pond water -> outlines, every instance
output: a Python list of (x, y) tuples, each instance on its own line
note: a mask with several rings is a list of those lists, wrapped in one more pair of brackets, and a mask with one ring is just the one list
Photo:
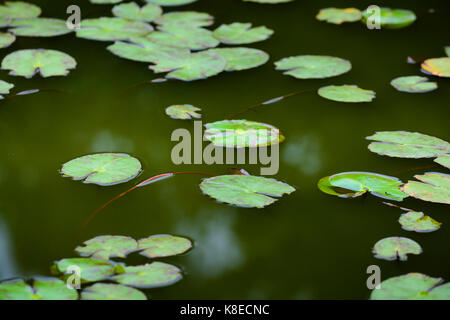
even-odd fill
[[(287, 5), (269, 6), (226, 0), (201, 0), (193, 4), (168, 10), (193, 10), (207, 12), (215, 17), (216, 25), (238, 21), (267, 26), (276, 32), (269, 40), (249, 45), (266, 51), (272, 57), (267, 64), (252, 70), (223, 74), (206, 80), (190, 82), (172, 81), (144, 85), (122, 92), (132, 85), (158, 77), (144, 64), (121, 59), (104, 50), (109, 43), (79, 39), (73, 34), (51, 38), (20, 38), (10, 47), (2, 50), (2, 56), (19, 49), (40, 48), (61, 50), (76, 58), (79, 66), (66, 77), (24, 79), (7, 75), (7, 71), (2, 71), (2, 79), (15, 84), (17, 90), (39, 89), (57, 89), (64, 92), (44, 92), (2, 101), (0, 105), (1, 150), (0, 159), (0, 278), (41, 274), (48, 275), (52, 261), (76, 255), (72, 250), (83, 241), (99, 235), (125, 235), (138, 238), (164, 233), (188, 236), (196, 245), (188, 254), (165, 260), (182, 268), (185, 274), (183, 280), (172, 286), (147, 291), (155, 299), (368, 299), (370, 292), (366, 287), (367, 267), (375, 264), (380, 266), (383, 279), (411, 272), (418, 272), (450, 280), (449, 215), (445, 206), (408, 198), (401, 205), (427, 214), (444, 224), (439, 231), (427, 234), (412, 233), (402, 230), (398, 222), (399, 210), (382, 204), (382, 199), (370, 196), (353, 199), (337, 198), (320, 192), (316, 185), (321, 177), (345, 171), (368, 171), (395, 176), (405, 181), (424, 172), (446, 170), (430, 160), (412, 160), (383, 157), (368, 151), (366, 137), (377, 131), (390, 130), (416, 131), (449, 140), (449, 81), (437, 79), (439, 90), (424, 94), (399, 93), (388, 84), (394, 77), (420, 74), (419, 65), (405, 63), (408, 55), (427, 58), (444, 56), (443, 47), (448, 44), (448, 11), (443, 1), (412, 1), (406, 5), (418, 15), (418, 21), (408, 28), (396, 30), (369, 30), (359, 23), (338, 26), (317, 21), (314, 17), (320, 8), (356, 6), (362, 9), (373, 3), (369, 1), (296, 1)], [(227, 172), (227, 165), (174, 165), (171, 160), (171, 132), (179, 127), (193, 130), (193, 122), (172, 120), (163, 112), (168, 105), (188, 103), (202, 108), (204, 123), (221, 120), (244, 108), (284, 94), (333, 84), (353, 84), (376, 91), (378, 97), (370, 104), (345, 104), (323, 99), (313, 92), (297, 95), (244, 114), (242, 118), (271, 124), (281, 129), (287, 138), (280, 148), (280, 169), (275, 178), (295, 187), (297, 191), (264, 209), (238, 208), (219, 203), (203, 195), (198, 186), (201, 176), (178, 176), (137, 190), (108, 207), (81, 233), (81, 225), (93, 210), (139, 181), (160, 173), (178, 171), (205, 171), (220, 175)], [(131, 154), (141, 160), (144, 170), (141, 176), (130, 182), (108, 187), (89, 185), (62, 178), (58, 171), (63, 163), (76, 157), (97, 152), (118, 152)], [(296, 80), (275, 70), (273, 62), (285, 57), (302, 54), (330, 55), (351, 60), (352, 71), (338, 77), (320, 80)], [(424, 250), (423, 254), (409, 257), (407, 262), (390, 262), (374, 258), (371, 249), (378, 240), (390, 236), (407, 236), (419, 242)], [(43, 8), (44, 16), (66, 18), (65, 10), (73, 1), (49, 1), (32, 1)], [(83, 18), (109, 16), (110, 6), (95, 6), (80, 0)], [(259, 166), (241, 166), (251, 173), (259, 175)], [(384, 1), (376, 4), (397, 7), (396, 1)], [(135, 255), (135, 261), (146, 261)]]

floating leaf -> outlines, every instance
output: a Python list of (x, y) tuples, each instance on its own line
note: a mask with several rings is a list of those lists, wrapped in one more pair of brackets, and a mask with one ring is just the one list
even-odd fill
[(166, 108), (166, 114), (175, 119), (181, 119), (185, 120), (194, 118), (198, 119), (201, 118), (201, 114), (197, 113), (197, 111), (201, 111), (201, 109), (193, 106), (191, 105), (186, 104), (184, 105), (173, 105)]
[(191, 28), (200, 27), (211, 26), (214, 22), (214, 17), (207, 13), (192, 11), (184, 11), (182, 12), (173, 12), (167, 13), (156, 19), (154, 22), (160, 25), (165, 26), (177, 26), (178, 28), (187, 27)]
[(450, 204), (450, 175), (441, 173), (427, 173), (423, 175), (416, 175), (413, 177), (425, 183), (414, 181), (410, 181), (406, 184), (401, 187), (401, 190), (408, 194), (410, 196), (426, 201), (446, 204)]
[(140, 8), (137, 3), (133, 2), (128, 2), (130, 3), (125, 3), (114, 6), (112, 10), (113, 14), (117, 17), (130, 20), (145, 21), (149, 22), (154, 20), (162, 15), (162, 9), (157, 5), (150, 3)]
[(426, 216), (421, 212), (408, 211), (410, 212), (402, 214), (399, 219), (399, 223), (401, 224), (403, 229), (408, 231), (425, 232), (431, 232), (439, 229), (442, 224), (439, 222), (428, 216)]
[(84, 300), (148, 300), (144, 293), (136, 289), (121, 285), (113, 284), (106, 284), (98, 283), (84, 289), (81, 294), (81, 299)]
[(98, 281), (103, 280), (114, 274), (115, 267), (109, 262), (102, 260), (86, 258), (69, 258), (56, 261), (52, 268), (52, 274), (59, 275), (69, 274), (74, 271), (70, 269), (73, 267), (78, 267), (81, 271), (80, 277), (83, 281), (88, 282), (94, 282)]
[(43, 277), (37, 277), (32, 280), (32, 285), (27, 284), (22, 280), (16, 280), (0, 283), (0, 300), (78, 300), (78, 294), (75, 289), (69, 289), (64, 282), (59, 279)]
[(84, 246), (79, 246), (74, 250), (82, 256), (89, 256), (95, 259), (107, 260), (113, 257), (118, 257), (123, 258), (129, 253), (137, 249), (137, 242), (133, 239), (129, 237), (121, 236), (99, 236), (84, 242)]
[(139, 253), (150, 258), (155, 258), (172, 256), (181, 254), (192, 248), (192, 244), (190, 240), (186, 238), (176, 236), (168, 235), (154, 235), (147, 238), (139, 240), (138, 243), (139, 249), (145, 249)]
[(439, 278), (433, 278), (423, 274), (417, 273), (408, 273), (408, 274), (390, 278), (381, 283), (381, 288), (372, 291), (370, 299), (375, 300), (450, 300), (450, 284), (448, 283), (443, 285), (437, 286), (443, 282), (443, 279)]
[(203, 193), (221, 202), (249, 208), (262, 208), (271, 204), (278, 200), (273, 197), (280, 197), (284, 194), (290, 194), (296, 189), (287, 184), (276, 180), (263, 177), (244, 175), (224, 175), (205, 179), (201, 182), (200, 187)]
[(438, 138), (415, 132), (397, 131), (384, 131), (380, 132), (377, 132), (373, 135), (365, 138), (369, 140), (378, 141), (370, 143), (368, 147), (370, 151), (377, 153), (381, 155), (386, 155), (391, 157), (410, 158), (426, 158), (435, 157), (450, 152), (450, 144), (447, 142)]
[(419, 76), (407, 76), (401, 77), (396, 78), (391, 81), (391, 85), (399, 91), (407, 92), (412, 93), (421, 93), (428, 92), (434, 90), (438, 87), (436, 82), (428, 82), (428, 78)]
[(142, 288), (150, 288), (167, 286), (175, 283), (182, 279), (181, 270), (175, 266), (160, 262), (152, 262), (154, 263), (137, 266), (128, 266), (124, 268), (124, 273), (114, 276), (113, 280), (125, 285)]
[[(1, 80), (0, 81), (0, 94), (8, 94), (10, 91), (14, 86), (14, 84), (11, 84), (5, 81)], [(4, 98), (2, 97), (4, 96), (0, 95), (0, 100)]]
[(404, 183), (397, 178), (368, 172), (345, 172), (325, 177), (319, 180), (318, 185), (319, 188), (322, 192), (333, 195), (346, 198), (360, 196), (368, 191), (378, 197), (401, 201), (408, 196), (398, 189)]
[(25, 19), (34, 18), (38, 17), (41, 13), (41, 9), (36, 5), (25, 2), (17, 1), (12, 2), (7, 0), (4, 5), (0, 5), (0, 26), (6, 26), (10, 24), (14, 19)]
[(336, 24), (341, 24), (345, 22), (355, 22), (361, 20), (362, 14), (360, 10), (355, 8), (326, 8), (320, 10), (316, 17), (320, 21), (325, 21), (329, 23)]
[(434, 159), (434, 163), (435, 162), (450, 169), (450, 155), (448, 154), (446, 154)]
[(242, 0), (245, 2), (252, 2), (264, 4), (274, 4), (285, 3), (293, 1), (294, 0)]
[(278, 144), (284, 141), (285, 137), (280, 132), (277, 128), (267, 124), (244, 120), (224, 120), (205, 124), (206, 129), (204, 135), (205, 139), (211, 141), (214, 145), (224, 147), (259, 147), (268, 146), (274, 144)]
[(254, 68), (264, 64), (269, 60), (269, 55), (265, 52), (261, 50), (250, 48), (240, 47), (235, 48), (219, 48), (209, 49), (208, 51), (221, 55), (225, 58), (227, 63), (225, 70), (228, 71), (239, 71)]
[(34, 49), (28, 50), (21, 50), (11, 53), (4, 58), (1, 66), (3, 70), (11, 70), (10, 75), (21, 76), (29, 78), (33, 77), (38, 71), (42, 77), (59, 76), (64, 76), (68, 74), (70, 69), (74, 69), (77, 63), (71, 56), (59, 51), (54, 50)]
[(442, 58), (434, 58), (425, 60), (421, 65), (422, 71), (426, 73), (441, 77), (450, 77), (450, 57), (444, 57)]
[(97, 19), (87, 19), (81, 21), (81, 29), (76, 32), (77, 37), (87, 39), (105, 41), (128, 40), (135, 37), (145, 36), (154, 30), (152, 26), (142, 21), (135, 21), (114, 17), (102, 17)]
[(117, 184), (131, 180), (138, 175), (141, 170), (141, 164), (137, 159), (126, 154), (103, 153), (83, 156), (72, 160), (64, 164), (60, 172), (65, 176), (71, 177), (75, 180), (84, 180), (84, 183), (92, 183), (104, 186)]
[(257, 42), (262, 41), (267, 39), (274, 33), (273, 30), (269, 29), (264, 26), (256, 27), (252, 28), (252, 23), (233, 23), (231, 24), (223, 24), (216, 29), (213, 33), (214, 37), (226, 44), (245, 44)]
[(16, 39), (15, 35), (14, 35), (10, 33), (0, 33), (0, 48), (4, 48), (8, 47), (13, 43), (14, 43)]
[(349, 102), (353, 103), (360, 102), (371, 102), (375, 97), (375, 92), (371, 90), (362, 89), (354, 85), (344, 85), (338, 86), (333, 85), (329, 86), (323, 87), (318, 90), (318, 94), (322, 97), (331, 100), (341, 102)]
[(400, 237), (390, 237), (379, 240), (375, 245), (373, 249), (376, 258), (388, 260), (397, 260), (397, 256), (400, 261), (407, 261), (407, 254), (415, 254), (417, 255), (422, 253), (422, 249), (418, 243), (408, 238)]
[(175, 6), (189, 4), (194, 2), (198, 0), (145, 0), (148, 2), (163, 6)]
[[(416, 16), (413, 11), (401, 9), (394, 9), (383, 7), (380, 10), (380, 17), (379, 21), (381, 28), (392, 29), (402, 28), (408, 26), (416, 20)], [(374, 14), (372, 10), (366, 10), (362, 12), (362, 20), (365, 24), (369, 18), (373, 18), (373, 14)]]
[(69, 29), (66, 24), (66, 21), (60, 19), (48, 18), (36, 18), (32, 19), (28, 19), (18, 20), (13, 21), (10, 25), (15, 28), (7, 30), (13, 33), (17, 36), (38, 37), (50, 37), (63, 35), (71, 32), (74, 30)]
[(351, 62), (340, 58), (327, 56), (305, 55), (301, 56), (289, 57), (276, 62), (275, 63), (277, 70), (288, 70), (282, 74), (284, 74), (292, 76), (299, 79), (315, 79), (326, 78), (336, 76), (348, 72), (351, 68)]
[(219, 41), (212, 36), (212, 32), (209, 30), (201, 28), (189, 28), (179, 27), (175, 25), (168, 25), (166, 26), (160, 27), (161, 31), (152, 33), (146, 38), (149, 40), (162, 45), (183, 48), (189, 48), (193, 50), (200, 50), (215, 47), (219, 44)]

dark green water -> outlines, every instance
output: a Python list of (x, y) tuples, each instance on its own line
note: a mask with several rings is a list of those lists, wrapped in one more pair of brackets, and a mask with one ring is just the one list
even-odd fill
[[(438, 78), (439, 90), (424, 94), (397, 93), (388, 83), (397, 76), (420, 74), (419, 66), (406, 63), (406, 56), (441, 57), (448, 42), (449, 16), (444, 1), (378, 2), (379, 5), (402, 6), (416, 12), (419, 20), (410, 27), (399, 30), (369, 30), (359, 23), (337, 26), (316, 21), (314, 17), (320, 8), (356, 6), (362, 9), (373, 3), (368, 1), (296, 1), (287, 5), (267, 6), (245, 3), (238, 0), (201, 0), (194, 4), (176, 9), (204, 11), (216, 16), (216, 25), (238, 21), (268, 26), (276, 32), (270, 40), (248, 46), (264, 49), (272, 56), (268, 64), (253, 70), (224, 74), (202, 81), (187, 83), (174, 81), (141, 86), (120, 96), (120, 91), (134, 84), (158, 77), (143, 64), (120, 59), (105, 50), (107, 43), (78, 39), (73, 35), (44, 39), (19, 38), (11, 47), (1, 50), (1, 56), (18, 49), (41, 48), (61, 50), (75, 57), (79, 65), (68, 77), (43, 79), (37, 76), (30, 80), (8, 76), (4, 70), (1, 78), (16, 85), (15, 92), (36, 88), (54, 88), (71, 93), (45, 92), (4, 101), (0, 105), (0, 278), (37, 274), (48, 275), (52, 260), (74, 256), (73, 249), (82, 241), (104, 234), (125, 235), (140, 238), (154, 234), (167, 233), (187, 236), (195, 240), (195, 248), (189, 254), (168, 260), (185, 270), (185, 278), (174, 286), (148, 291), (154, 299), (267, 299), (367, 299), (370, 293), (366, 286), (366, 267), (375, 264), (381, 267), (382, 279), (410, 272), (419, 272), (450, 280), (449, 217), (447, 207), (407, 198), (401, 205), (423, 212), (444, 223), (439, 231), (427, 235), (403, 231), (397, 221), (401, 211), (381, 204), (382, 200), (371, 196), (349, 200), (326, 195), (317, 190), (316, 183), (323, 176), (345, 171), (367, 171), (396, 176), (405, 181), (420, 173), (431, 171), (447, 172), (441, 167), (414, 169), (433, 165), (432, 160), (403, 160), (379, 156), (368, 151), (365, 137), (377, 131), (388, 130), (417, 131), (449, 140), (449, 82)], [(226, 166), (173, 165), (169, 154), (174, 144), (169, 138), (173, 130), (182, 127), (192, 129), (192, 123), (173, 120), (165, 115), (164, 108), (172, 104), (187, 103), (203, 108), (203, 122), (222, 120), (243, 108), (292, 91), (317, 88), (329, 84), (353, 84), (376, 91), (378, 97), (370, 104), (344, 104), (323, 99), (313, 92), (296, 96), (245, 114), (245, 119), (269, 123), (280, 128), (287, 138), (281, 147), (280, 171), (275, 178), (295, 186), (297, 191), (263, 210), (230, 207), (216, 202), (201, 194), (198, 176), (181, 176), (156, 183), (131, 193), (101, 213), (80, 237), (78, 233), (83, 222), (94, 209), (144, 178), (163, 172), (201, 170), (219, 174), (226, 173)], [(62, 178), (58, 172), (63, 162), (93, 152), (126, 152), (141, 160), (145, 170), (137, 180), (110, 187), (88, 185)], [(274, 70), (273, 62), (284, 57), (302, 54), (325, 54), (350, 59), (353, 71), (338, 77), (321, 80), (296, 80)], [(418, 241), (424, 249), (424, 254), (409, 257), (407, 262), (391, 262), (375, 259), (370, 251), (376, 241), (388, 236), (406, 236)], [(65, 9), (72, 1), (29, 1), (41, 5), (45, 16), (65, 18)], [(79, 1), (83, 17), (109, 16), (109, 6), (92, 6), (86, 1)], [(243, 166), (254, 174), (260, 174), (257, 167)]]

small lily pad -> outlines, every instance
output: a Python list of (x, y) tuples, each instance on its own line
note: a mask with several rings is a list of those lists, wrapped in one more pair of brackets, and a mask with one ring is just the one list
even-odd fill
[(201, 118), (201, 114), (197, 113), (197, 111), (201, 111), (201, 109), (193, 106), (185, 104), (186, 105), (173, 105), (166, 108), (166, 114), (175, 119), (181, 119), (185, 120), (194, 118), (198, 119)]
[(355, 8), (326, 8), (320, 10), (316, 17), (320, 21), (325, 21), (329, 23), (336, 24), (341, 24), (345, 22), (355, 22), (361, 20), (362, 14), (360, 10)]
[[(410, 25), (416, 20), (416, 16), (413, 11), (402, 9), (394, 9), (383, 7), (380, 10), (380, 19), (379, 23), (382, 28), (390, 29), (394, 29), (403, 28)], [(370, 10), (366, 10), (362, 12), (362, 20), (365, 24), (369, 18), (373, 18), (373, 12)]]
[(25, 2), (19, 1), (7, 1), (4, 5), (0, 5), (0, 21), (1, 21), (0, 25), (1, 27), (9, 25), (14, 19), (27, 19), (34, 18), (38, 17), (41, 13), (41, 9), (37, 6), (33, 4)]
[(139, 253), (149, 258), (155, 258), (172, 256), (181, 254), (187, 251), (192, 248), (192, 244), (190, 240), (186, 238), (176, 236), (168, 235), (154, 235), (147, 238), (139, 240), (138, 243), (139, 249), (144, 249)]
[(64, 176), (71, 177), (75, 180), (84, 180), (83, 183), (92, 183), (103, 186), (113, 185), (131, 180), (138, 175), (141, 170), (141, 164), (137, 159), (126, 154), (103, 153), (83, 156), (72, 160), (64, 164), (61, 170), (61, 172)]
[(123, 258), (129, 253), (137, 249), (137, 242), (133, 239), (129, 237), (121, 236), (99, 236), (84, 242), (84, 246), (79, 246), (74, 250), (82, 256), (86, 256), (94, 258), (94, 259), (107, 260), (113, 257), (118, 257)]
[(357, 197), (367, 192), (371, 192), (374, 195), (379, 197), (399, 201), (401, 201), (408, 196), (398, 189), (404, 183), (396, 178), (375, 173), (365, 172), (344, 172), (334, 175), (325, 177), (319, 180), (318, 186), (321, 191), (328, 194), (346, 198), (352, 197)]
[(244, 175), (223, 175), (205, 179), (201, 182), (200, 187), (203, 193), (221, 202), (231, 204), (242, 207), (251, 208), (262, 208), (271, 204), (278, 200), (274, 197), (280, 197), (284, 194), (290, 194), (296, 189), (285, 183), (276, 180), (263, 177)]
[(442, 224), (439, 222), (428, 216), (426, 216), (421, 212), (408, 211), (410, 212), (402, 214), (399, 219), (399, 223), (401, 224), (403, 229), (408, 231), (423, 232), (430, 232), (438, 230)]
[(53, 275), (65, 275), (69, 272), (71, 267), (74, 266), (80, 268), (81, 272), (80, 277), (84, 282), (94, 282), (106, 279), (107, 278), (114, 274), (115, 268), (111, 263), (103, 260), (94, 259), (86, 258), (67, 258), (55, 262), (52, 268)]
[(435, 157), (450, 152), (450, 143), (438, 138), (415, 132), (397, 131), (381, 131), (383, 132), (378, 132), (371, 136), (366, 137), (366, 139), (376, 141), (369, 144), (368, 148), (371, 151), (382, 155), (386, 155), (391, 157), (410, 158), (426, 158)]
[(224, 120), (205, 124), (206, 129), (204, 135), (205, 139), (211, 141), (214, 145), (224, 147), (257, 147), (268, 146), (274, 144), (278, 144), (284, 141), (285, 137), (281, 133), (279, 129), (268, 124), (244, 120)]
[(435, 162), (450, 169), (450, 154), (446, 154), (434, 159), (434, 163)]
[(409, 196), (420, 199), (426, 201), (446, 204), (450, 204), (450, 175), (441, 173), (427, 173), (423, 175), (415, 175), (414, 177), (419, 180), (423, 182), (411, 181), (401, 187), (401, 190), (408, 194)]
[(436, 82), (428, 82), (428, 78), (419, 76), (406, 76), (404, 77), (399, 77), (392, 80), (391, 83), (392, 86), (399, 91), (407, 92), (412, 93), (422, 93), (432, 91), (438, 87)]
[(145, 22), (128, 20), (115, 17), (103, 17), (96, 19), (87, 19), (81, 21), (81, 29), (76, 32), (77, 37), (87, 39), (105, 41), (128, 40), (134, 37), (139, 37), (148, 35), (149, 33), (153, 31), (153, 27)]
[(33, 19), (14, 20), (10, 25), (15, 28), (12, 28), (7, 31), (15, 34), (16, 36), (39, 37), (50, 37), (64, 35), (69, 33), (73, 31), (66, 26), (66, 21), (60, 19), (48, 18), (35, 18)]
[(15, 42), (16, 38), (14, 34), (9, 33), (5, 32), (7, 33), (0, 33), (0, 48), (4, 48), (8, 47), (13, 43)]
[(162, 10), (160, 6), (153, 4), (149, 3), (142, 7), (141, 7), (135, 2), (128, 2), (130, 3), (125, 3), (114, 6), (112, 10), (113, 14), (117, 17), (130, 20), (145, 21), (149, 22), (154, 20), (162, 15)]
[(54, 50), (35, 49), (21, 50), (11, 53), (4, 58), (0, 67), (4, 70), (11, 70), (10, 75), (21, 76), (28, 78), (32, 77), (39, 72), (43, 78), (54, 76), (64, 76), (68, 74), (70, 69), (74, 69), (77, 63), (71, 56), (62, 52)]
[(57, 278), (37, 277), (32, 280), (31, 286), (22, 280), (16, 280), (0, 283), (0, 300), (78, 300), (78, 294), (75, 289), (71, 289), (66, 286), (66, 283)]
[(440, 77), (450, 77), (450, 57), (445, 57), (441, 58), (434, 58), (425, 60), (421, 65), (422, 71), (428, 74), (434, 75)]
[(373, 249), (376, 258), (387, 260), (396, 260), (397, 258), (401, 261), (407, 261), (407, 254), (415, 254), (417, 255), (422, 253), (422, 249), (418, 243), (408, 238), (400, 237), (390, 237), (379, 240), (375, 245)]
[(190, 28), (211, 26), (214, 22), (214, 17), (207, 13), (202, 12), (190, 11), (183, 11), (181, 12), (170, 12), (163, 15), (156, 19), (154, 22), (162, 26), (176, 26), (179, 28), (186, 27)]
[(128, 266), (124, 268), (124, 273), (114, 276), (113, 279), (121, 284), (141, 288), (152, 288), (172, 285), (182, 279), (182, 274), (180, 269), (175, 266), (166, 263), (158, 262), (152, 262), (154, 263), (137, 266)]
[(214, 38), (211, 31), (203, 28), (188, 28), (181, 27), (170, 24), (165, 26), (160, 27), (160, 31), (151, 33), (147, 38), (149, 40), (162, 45), (183, 48), (188, 48), (194, 50), (201, 50), (215, 47), (219, 44), (218, 40)]
[(245, 44), (257, 42), (262, 41), (267, 39), (274, 33), (273, 30), (269, 29), (264, 26), (256, 27), (252, 28), (252, 23), (233, 23), (231, 24), (224, 24), (218, 27), (213, 33), (214, 37), (226, 44)]
[[(10, 91), (14, 86), (14, 84), (11, 84), (5, 81), (1, 80), (0, 81), (0, 94), (8, 94)], [(2, 97), (4, 96), (0, 95), (0, 100), (4, 98)]]
[(176, 6), (189, 4), (194, 2), (198, 0), (146, 0), (147, 2), (152, 3), (163, 6)]
[(235, 48), (219, 48), (209, 49), (208, 51), (221, 55), (225, 58), (227, 63), (226, 66), (225, 71), (238, 71), (245, 70), (257, 67), (262, 65), (266, 63), (269, 59), (269, 55), (265, 52), (261, 50), (250, 48), (240, 47)]
[(348, 102), (352, 103), (363, 102), (371, 102), (375, 97), (375, 92), (371, 90), (362, 89), (354, 85), (344, 85), (338, 86), (333, 85), (329, 86), (323, 87), (318, 90), (318, 94), (322, 97), (331, 100), (339, 102)]
[(284, 58), (282, 60), (275, 62), (276, 70), (287, 70), (283, 74), (289, 75), (299, 79), (319, 79), (331, 77), (343, 74), (351, 70), (351, 65), (350, 61), (335, 57), (311, 55), (302, 55), (300, 56)]
[(81, 294), (81, 300), (147, 300), (145, 294), (138, 290), (127, 286), (114, 284), (109, 284), (97, 283), (93, 285), (84, 289)]

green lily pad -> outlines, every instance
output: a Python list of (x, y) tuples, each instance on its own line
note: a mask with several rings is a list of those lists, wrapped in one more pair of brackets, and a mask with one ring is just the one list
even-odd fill
[(423, 72), (440, 77), (450, 77), (450, 57), (444, 57), (442, 58), (434, 58), (425, 60), (421, 65), (422, 71)]
[(96, 4), (116, 4), (122, 2), (122, 0), (90, 0), (91, 3)]
[[(10, 91), (14, 86), (14, 84), (11, 84), (5, 81), (1, 80), (0, 81), (0, 94), (8, 94)], [(4, 96), (0, 95), (0, 100), (4, 98), (2, 97)]]
[(114, 6), (112, 10), (113, 14), (117, 17), (130, 20), (142, 21), (146, 21), (150, 22), (161, 16), (163, 11), (160, 6), (153, 4), (147, 4), (141, 8), (136, 2), (128, 2), (130, 3), (125, 3)]
[(411, 181), (401, 187), (401, 190), (408, 194), (409, 196), (420, 199), (426, 201), (446, 204), (450, 204), (450, 175), (441, 173), (427, 173), (423, 175), (415, 175), (414, 177), (419, 180), (423, 182)]
[(79, 255), (93, 257), (91, 258), (102, 260), (107, 260), (113, 257), (118, 257), (123, 258), (129, 253), (137, 250), (137, 242), (133, 239), (129, 237), (121, 236), (99, 236), (84, 242), (84, 246), (78, 246), (75, 250)]
[(144, 249), (139, 253), (149, 258), (155, 258), (172, 256), (181, 254), (187, 251), (192, 248), (192, 244), (190, 240), (186, 238), (176, 236), (168, 235), (154, 235), (147, 238), (139, 240), (138, 243), (139, 249)]
[(64, 35), (69, 33), (73, 31), (66, 26), (66, 21), (60, 19), (48, 18), (36, 18), (32, 19), (14, 20), (9, 26), (15, 27), (8, 30), (9, 32), (13, 33), (17, 36), (38, 37), (50, 37)]
[(56, 261), (52, 267), (52, 271), (54, 275), (64, 275), (68, 274), (71, 266), (75, 266), (80, 268), (81, 272), (80, 277), (84, 282), (94, 282), (106, 279), (107, 278), (114, 274), (115, 268), (111, 263), (103, 260), (94, 259), (86, 258), (69, 258)]
[(32, 280), (32, 284), (30, 285), (21, 280), (16, 280), (0, 283), (0, 300), (78, 300), (78, 294), (75, 289), (71, 289), (66, 286), (66, 283), (57, 278), (37, 277)]
[(180, 269), (175, 266), (166, 263), (158, 262), (152, 262), (154, 263), (137, 266), (128, 266), (124, 268), (124, 273), (114, 276), (113, 279), (121, 284), (141, 288), (151, 288), (167, 286), (174, 284), (182, 279), (182, 274)]
[(430, 232), (438, 230), (442, 224), (439, 222), (428, 216), (426, 216), (421, 212), (408, 211), (410, 212), (402, 214), (399, 219), (399, 223), (401, 224), (403, 229), (408, 231), (425, 232)]
[(267, 39), (274, 33), (273, 30), (269, 29), (264, 26), (256, 27), (252, 28), (252, 23), (233, 23), (231, 24), (223, 24), (216, 29), (213, 33), (214, 37), (226, 44), (245, 44), (257, 42), (262, 41)]
[(269, 55), (265, 52), (261, 50), (250, 48), (240, 47), (235, 48), (219, 48), (209, 49), (208, 51), (221, 55), (225, 58), (227, 63), (224, 71), (238, 71), (245, 70), (257, 67), (262, 65), (266, 63), (269, 59)]
[(197, 111), (201, 111), (201, 109), (193, 106), (185, 104), (186, 105), (173, 105), (166, 108), (166, 114), (170, 116), (171, 118), (176, 119), (181, 119), (185, 120), (194, 118), (198, 119), (201, 118), (201, 114), (197, 113)]
[(338, 86), (333, 85), (329, 86), (322, 87), (318, 90), (318, 94), (322, 97), (331, 100), (339, 102), (348, 102), (352, 103), (363, 102), (371, 102), (375, 97), (375, 92), (371, 90), (362, 89), (354, 85), (344, 85)]
[(435, 157), (450, 152), (450, 144), (447, 142), (438, 138), (415, 132), (397, 131), (382, 131), (366, 138), (366, 139), (376, 141), (369, 144), (368, 148), (371, 151), (382, 155), (386, 155), (391, 157), (410, 158), (426, 158)]
[(416, 242), (408, 238), (400, 237), (389, 237), (380, 240), (376, 243), (373, 249), (376, 258), (387, 260), (396, 260), (397, 258), (401, 261), (407, 261), (407, 254), (415, 254), (417, 255), (422, 253), (422, 249), (420, 245)]
[(285, 183), (276, 180), (263, 177), (244, 175), (223, 175), (205, 179), (201, 182), (200, 187), (203, 193), (215, 199), (220, 202), (231, 204), (242, 207), (251, 208), (262, 208), (271, 204), (278, 200), (273, 197), (280, 197), (284, 194), (290, 194), (296, 189)]
[(434, 163), (435, 162), (450, 169), (450, 155), (448, 154), (446, 154), (434, 159)]
[(4, 5), (0, 5), (0, 27), (6, 26), (10, 24), (14, 19), (27, 19), (34, 18), (38, 17), (41, 13), (41, 9), (37, 6), (26, 2), (18, 1), (7, 1)]
[(275, 62), (276, 68), (278, 70), (287, 70), (283, 74), (289, 75), (299, 79), (319, 79), (331, 77), (343, 74), (351, 70), (351, 65), (350, 61), (335, 57), (311, 55), (303, 55), (299, 56), (283, 58), (282, 60)]
[(408, 196), (398, 189), (404, 183), (396, 178), (375, 173), (365, 172), (344, 172), (334, 175), (325, 177), (319, 180), (318, 187), (322, 192), (332, 195), (334, 195), (345, 198), (353, 197), (357, 197), (369, 191), (374, 195), (379, 197), (399, 201), (401, 201)]
[(268, 124), (244, 120), (224, 120), (215, 122), (204, 125), (206, 129), (204, 135), (205, 139), (211, 141), (214, 145), (224, 147), (259, 147), (268, 146), (274, 144), (278, 144), (284, 141), (285, 137), (281, 133), (279, 129)]
[(399, 91), (407, 92), (412, 93), (422, 93), (432, 91), (438, 87), (436, 82), (428, 82), (428, 78), (419, 76), (406, 76), (404, 77), (399, 77), (392, 80), (391, 83), (392, 86)]
[(355, 8), (326, 8), (320, 10), (316, 17), (317, 20), (321, 21), (325, 21), (329, 23), (336, 24), (341, 24), (345, 22), (355, 22), (361, 20), (362, 14), (360, 10)]
[(103, 153), (83, 156), (72, 160), (64, 164), (61, 170), (62, 174), (67, 177), (71, 177), (75, 180), (84, 180), (83, 183), (92, 183), (103, 186), (113, 185), (131, 180), (138, 175), (141, 170), (141, 164), (139, 160), (126, 154)]
[(264, 4), (274, 4), (285, 3), (293, 1), (294, 0), (242, 0), (245, 2), (252, 2)]
[(212, 32), (209, 30), (201, 28), (191, 28), (177, 27), (179, 26), (168, 24), (170, 25), (162, 26), (160, 27), (161, 31), (152, 33), (146, 38), (149, 40), (162, 45), (183, 48), (188, 48), (194, 50), (201, 50), (216, 47), (219, 43), (219, 41), (213, 37)]
[(162, 26), (177, 26), (178, 28), (187, 27), (191, 28), (200, 27), (211, 26), (214, 22), (214, 17), (207, 13), (202, 12), (190, 11), (183, 11), (181, 12), (173, 12), (167, 13), (157, 18), (154, 22)]
[[(383, 7), (380, 10), (380, 27), (388, 29), (395, 29), (402, 28), (408, 26), (416, 20), (416, 16), (413, 11), (401, 9), (394, 9)], [(362, 12), (362, 20), (365, 24), (369, 18), (372, 18), (373, 12), (370, 10), (366, 10)]]
[(198, 0), (145, 0), (148, 2), (163, 6), (176, 6), (189, 4), (194, 2)]
[(375, 300), (450, 300), (450, 283), (438, 286), (444, 280), (440, 278), (433, 278), (423, 274), (417, 273), (408, 273), (408, 274), (390, 278), (381, 283), (381, 288), (372, 291), (370, 299)]
[(60, 76), (64, 76), (68, 74), (70, 69), (74, 69), (78, 63), (69, 55), (59, 51), (54, 50), (34, 49), (28, 49), (26, 50), (21, 50), (11, 53), (4, 58), (0, 67), (4, 70), (11, 70), (9, 74), (29, 78), (33, 77), (36, 73), (40, 73), (42, 77)]
[(105, 41), (128, 40), (134, 37), (139, 37), (148, 35), (149, 33), (153, 31), (153, 27), (145, 22), (128, 20), (115, 17), (103, 17), (96, 19), (87, 19), (81, 21), (81, 29), (76, 32), (77, 37), (87, 39)]
[(8, 47), (13, 43), (14, 43), (16, 39), (15, 35), (14, 35), (10, 33), (0, 33), (0, 48), (4, 48)]
[(145, 294), (138, 290), (127, 286), (114, 284), (108, 284), (98, 283), (84, 289), (81, 294), (81, 300), (147, 300)]

